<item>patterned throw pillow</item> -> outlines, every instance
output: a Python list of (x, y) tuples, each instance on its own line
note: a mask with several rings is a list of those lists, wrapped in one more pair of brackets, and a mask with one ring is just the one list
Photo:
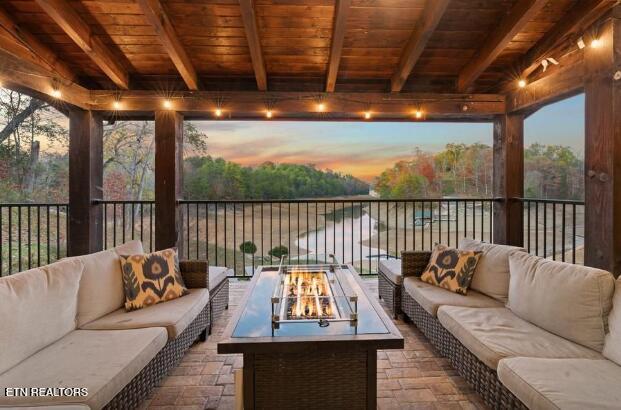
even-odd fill
[(465, 251), (447, 247), (446, 245), (437, 244), (432, 253), (429, 263), (420, 277), (422, 281), (438, 286), (459, 294), (466, 295), (468, 287), (469, 287), (477, 264), (482, 253), (481, 251)]
[(176, 249), (172, 248), (148, 254), (130, 255), (121, 255), (121, 261), (125, 298), (125, 307), (127, 312), (174, 299), (185, 295), (189, 293), (180, 273), (177, 253)]

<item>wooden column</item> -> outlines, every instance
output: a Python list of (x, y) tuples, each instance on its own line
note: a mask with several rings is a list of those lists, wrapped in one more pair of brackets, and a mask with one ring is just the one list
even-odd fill
[(68, 249), (68, 256), (82, 255), (103, 250), (103, 221), (102, 206), (94, 205), (92, 201), (103, 199), (103, 126), (102, 119), (94, 112), (81, 110), (76, 108), (69, 111), (69, 205), (70, 209)]
[(494, 203), (493, 234), (493, 239), (495, 243), (519, 246), (523, 246), (523, 210), (522, 203), (514, 199), (523, 197), (524, 186), (523, 133), (524, 116), (520, 114), (506, 114), (497, 116), (494, 122), (493, 151), (493, 175), (494, 197), (500, 200)]
[(183, 144), (183, 115), (173, 111), (156, 111), (155, 116), (155, 249), (160, 250), (176, 246), (179, 251), (179, 256), (183, 255), (182, 250), (182, 238), (181, 234), (182, 224), (182, 211), (177, 201), (182, 198), (182, 166)]
[(611, 16), (600, 27), (598, 35), (601, 44), (599, 48), (588, 47), (584, 49), (586, 72), (585, 91), (586, 95), (585, 114), (586, 137), (585, 146), (585, 238), (584, 261), (586, 265), (600, 268), (611, 271), (617, 276), (621, 273), (621, 7), (616, 7)]

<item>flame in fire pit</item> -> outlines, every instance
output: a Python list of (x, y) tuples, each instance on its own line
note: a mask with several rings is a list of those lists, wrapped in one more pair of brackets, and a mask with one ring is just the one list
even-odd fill
[(298, 272), (294, 271), (286, 275), (283, 291), (286, 301), (286, 315), (287, 319), (326, 319), (334, 318), (332, 297), (329, 284), (324, 272)]

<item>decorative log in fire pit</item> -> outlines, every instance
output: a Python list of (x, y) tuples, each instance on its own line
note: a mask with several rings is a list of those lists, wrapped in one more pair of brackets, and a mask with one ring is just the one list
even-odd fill
[(376, 408), (376, 371), (377, 349), (403, 348), (403, 338), (376, 300), (367, 294), (359, 276), (352, 266), (335, 263), (322, 265), (284, 265), (264, 266), (258, 268), (235, 316), (225, 331), (223, 341), (218, 344), (218, 353), (244, 353), (243, 382), (244, 409), (339, 409)]

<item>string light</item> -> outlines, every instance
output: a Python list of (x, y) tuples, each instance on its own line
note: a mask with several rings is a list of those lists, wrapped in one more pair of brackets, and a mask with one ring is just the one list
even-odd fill
[(527, 84), (525, 80), (524, 79), (520, 79), (518, 82), (518, 86), (521, 88), (527, 87), (526, 86)]
[(216, 117), (221, 117), (222, 115), (222, 110), (219, 108), (217, 108), (214, 113)]
[(113, 102), (113, 106), (115, 110), (118, 110), (122, 108), (122, 105), (120, 101), (116, 100)]
[(267, 110), (266, 112), (266, 116), (268, 119), (272, 118), (273, 114), (271, 110)]
[(423, 112), (420, 110), (416, 110), (415, 113), (415, 118), (417, 119), (421, 119), (423, 116)]
[(593, 39), (591, 43), (591, 47), (594, 48), (599, 48), (601, 45), (601, 40), (597, 39)]
[(317, 106), (317, 111), (320, 112), (324, 112), (326, 108), (325, 104), (323, 103), (318, 103)]
[(163, 104), (164, 108), (168, 109), (172, 108), (172, 103), (169, 99), (165, 99), (163, 102)]
[(54, 88), (51, 92), (51, 96), (55, 98), (60, 98), (62, 95), (61, 91), (57, 88)]
[(364, 114), (364, 118), (368, 120), (369, 119), (371, 119), (371, 115), (372, 116), (370, 111), (366, 111)]

